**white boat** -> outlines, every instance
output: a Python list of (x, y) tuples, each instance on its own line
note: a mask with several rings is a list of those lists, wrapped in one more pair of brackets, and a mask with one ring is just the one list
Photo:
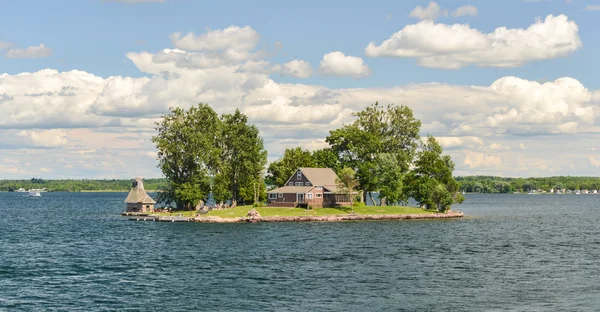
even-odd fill
[(41, 195), (39, 191), (30, 191), (29, 193), (29, 197), (41, 197)]

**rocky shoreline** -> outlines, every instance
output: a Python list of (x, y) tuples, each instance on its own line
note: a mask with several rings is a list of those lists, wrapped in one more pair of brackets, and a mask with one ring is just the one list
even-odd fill
[(355, 214), (339, 215), (315, 216), (281, 216), (261, 217), (255, 210), (251, 210), (246, 217), (230, 218), (224, 218), (213, 216), (199, 216), (194, 218), (190, 218), (190, 222), (209, 223), (245, 223), (268, 222), (332, 222), (355, 221), (370, 221), (393, 220), (408, 220), (431, 219), (440, 219), (459, 218), (464, 217), (464, 213), (459, 211), (450, 211), (446, 213), (422, 214), (410, 214), (388, 215), (359, 215)]

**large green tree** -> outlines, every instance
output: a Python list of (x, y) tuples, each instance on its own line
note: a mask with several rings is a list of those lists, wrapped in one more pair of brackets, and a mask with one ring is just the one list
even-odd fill
[(353, 115), (357, 118), (353, 123), (332, 131), (326, 140), (330, 145), (332, 150), (339, 158), (343, 166), (355, 168), (361, 190), (373, 200), (372, 192), (382, 190), (383, 182), (377, 172), (381, 171), (381, 163), (378, 159), (380, 154), (389, 154), (402, 174), (407, 172), (414, 157), (418, 144), (421, 122), (415, 118), (411, 109), (406, 106), (389, 105), (385, 107), (376, 103)]
[(453, 177), (454, 163), (449, 155), (444, 155), (442, 147), (433, 136), (428, 136), (427, 140), (421, 145), (421, 149), (417, 154), (413, 169), (406, 176), (406, 186), (410, 194), (420, 205), (429, 209), (436, 209), (442, 212), (448, 210), (453, 203), (461, 203), (465, 198), (459, 193), (460, 185)]
[(334, 172), (338, 173), (343, 168), (337, 154), (330, 148), (326, 148), (322, 149), (313, 151), (312, 156), (314, 163), (315, 167), (320, 168), (331, 168)]
[(280, 187), (285, 185), (286, 182), (297, 169), (303, 167), (315, 167), (315, 162), (310, 151), (303, 149), (300, 147), (295, 147), (297, 148), (286, 149), (282, 158), (271, 163), (267, 171), (266, 181), (268, 184)]
[(219, 149), (216, 143), (221, 133), (221, 122), (218, 116), (212, 108), (204, 103), (197, 106), (193, 106), (187, 111), (180, 108), (172, 108), (157, 125), (158, 134), (152, 138), (158, 150), (158, 166), (168, 181), (168, 187), (159, 194), (158, 202), (175, 203), (178, 209), (190, 209), (196, 205), (198, 201), (206, 199), (210, 191), (210, 175), (220, 166)]
[(264, 144), (257, 127), (248, 123), (248, 117), (237, 110), (232, 114), (226, 114), (222, 116), (222, 132), (220, 145), (221, 149), (221, 164), (218, 170), (217, 176), (223, 176), (222, 182), (227, 184), (231, 198), (232, 204), (234, 207), (239, 200), (245, 201), (249, 201), (253, 199), (257, 182), (263, 185), (262, 174), (267, 161), (267, 153), (264, 149)]

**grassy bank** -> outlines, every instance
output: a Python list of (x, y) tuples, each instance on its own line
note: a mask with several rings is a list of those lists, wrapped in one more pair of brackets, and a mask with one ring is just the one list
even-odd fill
[[(336, 208), (321, 208), (309, 210), (301, 208), (287, 208), (265, 207), (255, 208), (259, 212), (262, 217), (279, 216), (316, 216), (339, 215), (349, 214), (352, 210), (348, 207)], [(395, 206), (388, 206), (380, 207), (366, 206), (364, 207), (356, 207), (354, 210), (356, 214), (365, 215), (389, 215), (412, 214), (433, 214), (434, 212), (415, 207)], [(219, 210), (212, 210), (203, 216), (215, 216), (225, 218), (236, 218), (246, 216), (247, 212), (254, 207), (249, 206), (239, 206), (235, 208)], [(188, 217), (195, 216), (195, 211), (186, 211), (182, 212), (164, 213), (158, 214), (165, 216), (181, 214)]]

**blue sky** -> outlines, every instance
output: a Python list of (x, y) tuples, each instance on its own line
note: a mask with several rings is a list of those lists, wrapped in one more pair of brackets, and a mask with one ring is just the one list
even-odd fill
[[(198, 102), (209, 102), (221, 113), (240, 107), (261, 129), (272, 161), (281, 155), (284, 148), (299, 145), (309, 149), (320, 148), (328, 131), (352, 120), (349, 114), (375, 101), (409, 105), (424, 122), (423, 134), (434, 133), (457, 162), (457, 174), (495, 174), (513, 176), (539, 176), (563, 174), (600, 175), (600, 156), (596, 155), (598, 101), (600, 97), (598, 30), (600, 26), (600, 1), (565, 0), (531, 1), (324, 1), (258, 1), (116, 1), (91, 0), (87, 1), (3, 1), (0, 6), (0, 72), (0, 107), (6, 117), (0, 117), (0, 131), (6, 139), (0, 140), (0, 178), (34, 177), (119, 177), (160, 175), (153, 160), (152, 123), (171, 105), (186, 107)], [(469, 12), (456, 17), (455, 10), (468, 6)], [(199, 64), (198, 58), (209, 58), (213, 65)], [(137, 152), (146, 155), (143, 161), (133, 161)], [(313, 112), (309, 116), (297, 117), (307, 109)], [(229, 30), (229, 41), (219, 42)], [(85, 139), (98, 136), (95, 143)], [(393, 36), (403, 34), (398, 42)]]

